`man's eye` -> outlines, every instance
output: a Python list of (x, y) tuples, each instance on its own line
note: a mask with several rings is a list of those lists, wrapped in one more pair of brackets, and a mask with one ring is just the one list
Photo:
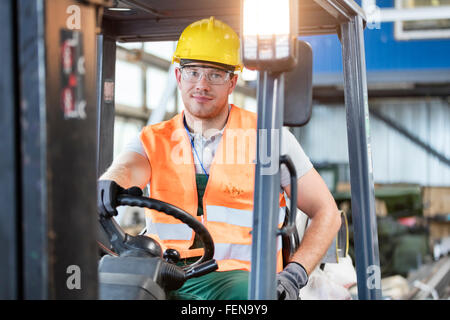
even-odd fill
[(223, 75), (220, 73), (213, 73), (209, 76), (213, 79), (219, 79), (223, 78)]
[(199, 73), (197, 71), (193, 70), (189, 71), (188, 72), (189, 76), (194, 77), (198, 77), (199, 75)]

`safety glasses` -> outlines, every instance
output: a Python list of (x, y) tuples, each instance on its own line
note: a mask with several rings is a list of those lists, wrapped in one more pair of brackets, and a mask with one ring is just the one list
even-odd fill
[(180, 68), (181, 73), (183, 80), (193, 83), (200, 81), (204, 75), (207, 82), (212, 85), (222, 85), (229, 81), (233, 72), (228, 71), (212, 67), (190, 66), (185, 66)]

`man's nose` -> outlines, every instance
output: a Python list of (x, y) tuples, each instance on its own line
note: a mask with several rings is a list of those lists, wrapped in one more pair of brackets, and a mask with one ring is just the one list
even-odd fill
[(199, 90), (209, 90), (210, 88), (210, 86), (207, 80), (207, 78), (206, 74), (202, 74), (200, 80), (199, 79), (196, 83), (196, 89)]

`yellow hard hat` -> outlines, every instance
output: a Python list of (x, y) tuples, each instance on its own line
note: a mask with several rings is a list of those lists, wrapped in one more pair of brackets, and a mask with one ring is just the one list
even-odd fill
[(238, 70), (242, 71), (243, 65), (240, 58), (240, 41), (238, 36), (231, 27), (223, 22), (212, 17), (208, 19), (204, 19), (194, 22), (184, 29), (180, 37), (171, 62), (180, 62), (180, 60), (196, 60), (208, 62), (213, 62), (234, 67), (234, 71)]

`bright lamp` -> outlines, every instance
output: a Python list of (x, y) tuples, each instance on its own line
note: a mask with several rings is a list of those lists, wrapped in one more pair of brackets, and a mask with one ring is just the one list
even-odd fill
[(293, 68), (296, 63), (296, 49), (298, 25), (298, 11), (297, 0), (242, 0), (241, 13), (241, 31), (242, 57), (245, 66), (250, 69), (277, 71), (287, 71)]

